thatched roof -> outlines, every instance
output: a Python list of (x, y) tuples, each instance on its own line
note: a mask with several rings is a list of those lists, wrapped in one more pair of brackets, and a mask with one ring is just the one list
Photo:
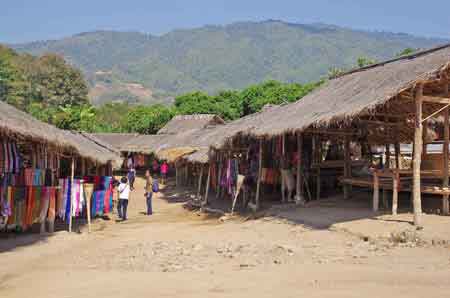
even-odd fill
[(139, 134), (133, 133), (93, 133), (89, 135), (91, 135), (96, 138), (106, 143), (107, 143), (113, 147), (118, 150), (120, 150), (121, 146), (125, 144), (131, 140), (139, 136)]
[(176, 134), (190, 130), (195, 129), (199, 129), (204, 128), (211, 125), (220, 125), (225, 123), (223, 119), (216, 115), (208, 114), (195, 114), (193, 115), (178, 115), (174, 117), (162, 128), (158, 132), (158, 134)]
[(123, 152), (128, 152), (148, 154), (154, 153), (159, 148), (161, 143), (163, 143), (164, 139), (169, 136), (163, 135), (138, 135), (119, 146), (119, 150)]
[[(218, 139), (210, 145), (214, 147), (222, 147), (230, 138), (240, 134), (258, 137), (264, 137), (299, 131), (313, 127), (324, 127), (351, 120), (355, 117), (370, 113), (396, 97), (402, 92), (407, 91), (415, 86), (419, 82), (428, 82), (439, 79), (441, 71), (448, 70), (450, 62), (450, 44), (440, 47), (352, 71), (339, 77), (326, 82), (323, 86), (296, 102), (282, 106), (272, 107), (262, 112), (242, 118), (215, 129), (214, 134)], [(390, 108), (392, 113), (406, 105), (399, 101), (396, 106), (392, 105)]]
[(97, 162), (101, 164), (105, 164), (112, 161), (113, 166), (117, 167), (120, 166), (121, 162), (120, 154), (104, 146), (100, 143), (98, 143), (78, 132), (61, 130), (62, 134), (64, 134), (67, 139), (71, 141), (72, 145), (80, 156), (90, 159)]
[(23, 140), (46, 144), (63, 152), (73, 153), (100, 163), (106, 163), (109, 161), (113, 161), (117, 158), (117, 154), (108, 150), (92, 141), (77, 133), (61, 130), (53, 126), (38, 120), (26, 113), (4, 102), (0, 102), (0, 134), (13, 138), (17, 138)]

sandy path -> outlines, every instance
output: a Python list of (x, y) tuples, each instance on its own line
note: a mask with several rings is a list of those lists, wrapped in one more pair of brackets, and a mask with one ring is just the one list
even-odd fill
[[(0, 297), (149, 297), (298, 297), (303, 294), (311, 297), (447, 297), (449, 292), (450, 250), (445, 246), (413, 248), (366, 242), (345, 232), (338, 232), (325, 229), (312, 229), (271, 218), (253, 221), (220, 223), (216, 220), (207, 220), (200, 216), (182, 209), (180, 204), (171, 204), (157, 197), (154, 201), (155, 216), (148, 217), (140, 213), (146, 208), (140, 179), (130, 202), (129, 221), (123, 224), (112, 221), (96, 221), (93, 233), (70, 234), (61, 232), (32, 244), (5, 251), (0, 254)], [(25, 237), (1, 241), (23, 242)]]

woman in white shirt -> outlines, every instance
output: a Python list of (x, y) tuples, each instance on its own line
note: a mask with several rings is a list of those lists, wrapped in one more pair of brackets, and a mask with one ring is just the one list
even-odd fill
[(127, 220), (127, 208), (129, 199), (130, 191), (130, 187), (128, 183), (128, 179), (126, 177), (122, 177), (120, 183), (118, 187), (118, 195), (119, 199), (118, 206), (118, 214), (120, 218), (124, 221)]

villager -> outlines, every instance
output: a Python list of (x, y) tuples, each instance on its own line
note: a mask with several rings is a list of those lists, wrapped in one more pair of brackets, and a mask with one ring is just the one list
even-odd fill
[(127, 210), (129, 199), (130, 191), (130, 187), (128, 183), (128, 179), (126, 177), (122, 177), (118, 189), (119, 194), (118, 213), (119, 217), (124, 221), (127, 220)]
[(145, 174), (146, 179), (146, 183), (144, 191), (145, 191), (145, 195), (147, 207), (147, 215), (152, 215), (153, 211), (152, 210), (152, 206), (153, 186), (153, 179), (151, 175), (149, 170), (147, 170)]
[(134, 183), (136, 174), (136, 170), (134, 165), (132, 162), (131, 165), (128, 170), (128, 178), (131, 191), (132, 190), (134, 190)]
[(159, 168), (159, 164), (157, 160), (155, 159), (153, 159), (152, 166), (153, 173), (155, 176), (158, 172)]
[(169, 167), (166, 161), (165, 160), (161, 166), (161, 172), (162, 184), (165, 184), (166, 182), (167, 175), (168, 173)]

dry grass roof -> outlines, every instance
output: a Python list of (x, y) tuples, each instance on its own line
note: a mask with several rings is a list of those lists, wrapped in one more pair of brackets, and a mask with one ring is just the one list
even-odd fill
[(121, 146), (133, 139), (139, 136), (139, 134), (133, 133), (93, 133), (89, 135), (91, 135), (97, 139), (98, 139), (106, 143), (107, 143), (117, 150), (120, 150)]
[(82, 134), (61, 130), (53, 126), (38, 120), (26, 113), (4, 102), (0, 102), (0, 134), (10, 138), (15, 138), (27, 141), (45, 144), (58, 150), (65, 153), (77, 154), (81, 156), (103, 164), (117, 159), (117, 154), (86, 138)]
[(192, 115), (178, 115), (174, 117), (162, 128), (158, 132), (158, 134), (176, 134), (194, 129), (199, 129), (204, 128), (211, 125), (220, 125), (225, 123), (223, 119), (216, 115), (210, 114), (196, 114)]
[[(352, 71), (328, 81), (321, 87), (294, 103), (272, 107), (262, 112), (242, 118), (218, 127), (214, 131), (209, 137), (212, 142), (211, 147), (223, 147), (230, 138), (240, 134), (258, 137), (266, 137), (299, 131), (314, 127), (324, 127), (351, 120), (357, 116), (368, 114), (395, 98), (402, 92), (409, 90), (414, 87), (416, 83), (439, 81), (441, 72), (448, 71), (450, 62), (450, 44), (440, 47)], [(395, 112), (393, 105), (391, 109)]]

